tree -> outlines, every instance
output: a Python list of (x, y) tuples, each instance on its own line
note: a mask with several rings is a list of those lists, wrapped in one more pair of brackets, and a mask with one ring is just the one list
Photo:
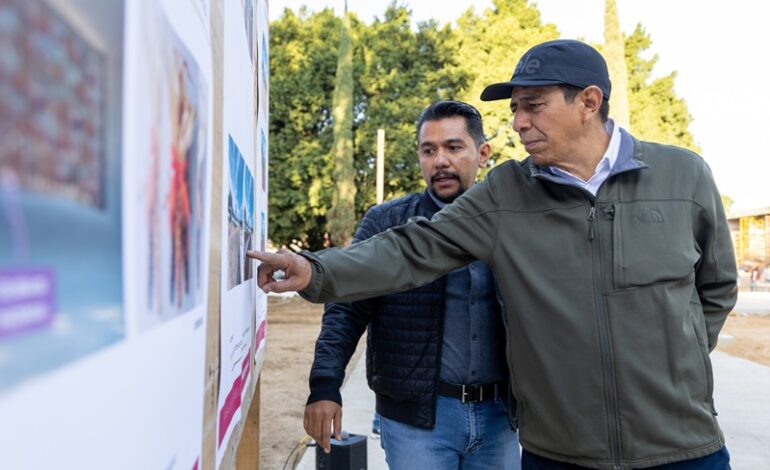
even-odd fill
[(607, 62), (612, 87), (610, 101), (610, 107), (615, 122), (622, 127), (630, 131), (630, 116), (628, 94), (628, 69), (626, 64), (624, 38), (619, 22), (617, 7), (615, 0), (606, 0), (605, 5), (604, 34), (605, 43), (603, 49), (603, 54)]
[(511, 126), (512, 117), (507, 102), (481, 102), (479, 98), (484, 87), (492, 83), (507, 81), (511, 77), (517, 61), (529, 48), (539, 43), (559, 38), (559, 33), (553, 24), (541, 22), (539, 9), (525, 0), (495, 0), (492, 8), (486, 10), (480, 15), (470, 8), (458, 20), (458, 39), (460, 47), (460, 61), (471, 75), (471, 80), (468, 86), (460, 95), (460, 99), (476, 106), (484, 118), (485, 132), (491, 144), (493, 165), (512, 158), (521, 159), (527, 155)]
[[(415, 124), (420, 113), (429, 104), (439, 99), (461, 99), (477, 106), (484, 117), (485, 130), (492, 143), (494, 163), (527, 156), (511, 126), (511, 115), (506, 102), (480, 103), (479, 96), (485, 85), (508, 80), (520, 56), (533, 45), (560, 37), (555, 25), (542, 23), (537, 7), (524, 0), (494, 0), (493, 6), (480, 14), (469, 8), (458, 20), (456, 29), (429, 21), (413, 26), (409, 9), (392, 3), (382, 16), (368, 25), (349, 14), (352, 76), (352, 145), (355, 185), (355, 221), (375, 202), (376, 130), (386, 129), (386, 198), (393, 198), (425, 187), (417, 166)], [(324, 247), (324, 233), (333, 227), (331, 209), (342, 205), (335, 202), (334, 125), (344, 120), (334, 116), (335, 79), (341, 43), (342, 21), (329, 9), (311, 15), (304, 7), (296, 13), (286, 9), (282, 17), (271, 23), (271, 93), (270, 126), (271, 152), (270, 237), (275, 244), (314, 249)], [(686, 104), (673, 90), (675, 73), (653, 80), (652, 73), (657, 57), (647, 59), (641, 56), (652, 41), (640, 26), (624, 40), (631, 124), (637, 137), (697, 149), (688, 128), (691, 120)], [(340, 231), (352, 235), (351, 225)]]
[(375, 202), (376, 130), (382, 127), (386, 132), (385, 200), (425, 188), (418, 166), (415, 124), (421, 112), (435, 100), (455, 98), (468, 83), (468, 75), (460, 65), (456, 39), (450, 26), (440, 28), (435, 21), (420, 23), (414, 31), (409, 9), (391, 4), (386, 10), (382, 18), (378, 18), (367, 28), (362, 38), (364, 55), (360, 95), (357, 99), (355, 134), (358, 197), (357, 208), (361, 213)]
[[(275, 244), (317, 248), (323, 246), (327, 211), (331, 204), (332, 99), (340, 38), (340, 21), (329, 8), (312, 15), (304, 7), (296, 14), (287, 8), (279, 20), (272, 22), (270, 29), (271, 52), (270, 57), (271, 79), (270, 94), (271, 186), (269, 194), (270, 238)], [(351, 31), (354, 38), (361, 26), (352, 16)], [(354, 70), (356, 61), (354, 52)]]
[[(635, 136), (642, 139), (680, 146), (699, 152), (689, 128), (692, 119), (684, 99), (678, 97), (674, 91), (675, 71), (664, 77), (652, 79), (653, 69), (658, 59), (657, 55), (649, 59), (642, 58), (642, 54), (653, 42), (640, 23), (633, 33), (625, 38), (625, 56), (628, 69), (628, 84), (631, 124)], [(610, 114), (614, 115), (611, 107)]]
[(333, 103), (333, 158), (334, 164), (332, 180), (335, 186), (335, 190), (332, 195), (332, 205), (328, 213), (327, 222), (331, 243), (336, 246), (349, 246), (356, 225), (355, 196), (356, 192), (352, 134), (353, 114), (353, 83), (352, 68), (353, 54), (351, 41), (350, 18), (346, 9), (345, 14), (342, 20)]
[[(296, 14), (287, 8), (281, 18), (271, 23), (271, 98), (270, 121), (271, 153), (270, 238), (275, 244), (314, 249), (324, 247), (324, 235), (335, 189), (332, 182), (333, 112), (333, 91), (340, 39), (340, 21), (329, 9), (311, 15), (303, 8)], [(351, 13), (353, 97), (353, 159), (355, 167), (355, 220), (376, 201), (374, 188), (377, 127), (386, 129), (386, 199), (423, 188), (416, 157), (415, 123), (421, 111), (429, 104), (438, 99), (455, 97), (468, 84), (468, 75), (460, 65), (455, 37), (449, 25), (441, 28), (434, 22), (421, 23), (414, 31), (408, 9), (391, 3), (381, 18), (368, 25), (363, 24)]]
[(729, 212), (729, 211), (734, 203), (733, 199), (726, 195), (722, 194), (721, 199), (724, 209)]

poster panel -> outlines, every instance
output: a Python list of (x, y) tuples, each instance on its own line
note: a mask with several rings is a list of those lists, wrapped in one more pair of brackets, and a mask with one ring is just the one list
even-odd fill
[(126, 24), (127, 35), (124, 107), (124, 283), (126, 315), (130, 342), (143, 341), (143, 354), (151, 353), (155, 360), (145, 366), (153, 373), (152, 386), (162, 390), (157, 398), (145, 398), (140, 407), (154, 407), (158, 411), (145, 421), (162, 445), (154, 444), (161, 462), (172, 462), (179, 468), (192, 468), (199, 464), (202, 438), (210, 225), (211, 175), (213, 144), (213, 74), (211, 58), (210, 6), (206, 1), (179, 2), (172, 0), (157, 2), (136, 0), (129, 2)]
[(119, 45), (88, 27), (91, 22), (101, 22), (103, 18), (74, 16), (77, 10), (71, 5), (35, 1), (9, 0), (0, 3), (3, 26), (0, 30), (0, 45), (4, 58), (0, 63), (0, 118), (3, 137), (0, 142), (0, 352), (0, 395), (24, 382), (68, 364), (125, 338), (121, 264), (121, 226), (119, 200), (119, 152), (115, 149), (120, 126), (119, 86), (110, 80), (120, 70), (113, 65), (122, 55)]
[[(268, 127), (268, 122), (260, 107), (257, 120), (258, 148), (258, 170), (260, 182), (258, 194), (257, 210), (259, 215), (259, 251), (265, 251), (268, 247), (268, 222), (267, 218), (268, 210), (268, 179), (269, 167), (268, 160), (269, 156)], [(255, 327), (256, 334), (254, 347), (255, 367), (255, 373), (259, 375), (264, 354), (264, 349), (267, 331), (267, 295), (257, 288), (256, 306)]]
[(11, 138), (0, 143), (0, 173), (3, 183), (0, 198), (0, 320), (0, 468), (143, 468), (192, 469), (200, 465), (202, 434), (210, 191), (212, 83), (209, 4), (200, 0), (190, 2), (125, 0), (3, 0), (0, 4), (0, 45), (5, 54), (0, 64), (0, 124), (11, 125)]
[[(268, 6), (266, 0), (256, 0), (257, 24), (257, 40), (258, 47), (256, 68), (257, 84), (257, 132), (256, 130), (259, 187), (257, 201), (257, 210), (259, 214), (259, 249), (264, 252), (268, 247), (268, 209), (269, 141), (268, 137), (269, 125), (268, 117), (269, 99), (268, 87), (269, 75), (269, 33)], [(267, 330), (267, 296), (258, 288), (256, 301), (254, 356), (254, 368), (255, 374), (259, 375), (264, 358), (264, 353)]]
[(252, 1), (226, 0), (224, 4), (223, 56), (223, 115), (222, 226), (221, 231), (223, 251), (222, 259), (220, 336), (220, 379), (218, 399), (216, 465), (220, 465), (233, 430), (243, 415), (242, 404), (252, 376), (255, 329), (256, 283), (254, 279), (256, 264), (246, 258), (246, 251), (259, 248), (261, 230), (257, 204), (262, 190), (255, 149), (255, 112), (253, 99), (243, 99), (254, 96), (253, 41), (254, 10)]
[[(131, 331), (137, 333), (202, 306), (208, 286), (206, 282), (208, 245), (205, 239), (209, 224), (208, 204), (211, 158), (211, 74), (204, 74), (199, 62), (169, 21), (170, 16), (184, 14), (184, 9), (170, 1), (171, 11), (166, 13), (159, 2), (150, 2), (142, 10), (143, 17), (137, 19), (138, 41), (134, 67), (130, 70), (133, 96), (126, 96), (128, 106), (126, 150), (131, 159), (126, 162), (126, 219), (131, 221), (126, 228), (126, 256), (127, 270), (131, 276), (126, 286), (133, 315), (129, 316)], [(199, 29), (194, 21), (191, 29)]]

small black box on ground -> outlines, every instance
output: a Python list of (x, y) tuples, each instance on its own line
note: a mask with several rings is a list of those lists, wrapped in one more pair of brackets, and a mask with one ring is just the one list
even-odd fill
[(316, 470), (367, 470), (367, 437), (363, 435), (350, 434), (342, 440), (337, 440), (333, 438), (330, 440), (331, 450), (329, 454), (326, 454), (321, 447), (316, 447)]

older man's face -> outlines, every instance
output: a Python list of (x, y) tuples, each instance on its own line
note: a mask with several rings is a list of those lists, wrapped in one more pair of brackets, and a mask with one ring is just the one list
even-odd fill
[(545, 87), (522, 87), (514, 88), (511, 100), (511, 110), (514, 114), (513, 129), (518, 133), (527, 152), (537, 165), (559, 166), (568, 163), (574, 156), (573, 150), (584, 132), (581, 110), (581, 99), (576, 99), (571, 104), (565, 100), (562, 89), (556, 86)]

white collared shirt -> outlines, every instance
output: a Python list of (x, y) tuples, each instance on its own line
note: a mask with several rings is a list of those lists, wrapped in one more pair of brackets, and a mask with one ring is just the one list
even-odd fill
[(548, 168), (554, 173), (564, 178), (566, 183), (583, 188), (595, 196), (598, 190), (610, 174), (619, 154), (621, 140), (619, 126), (615, 125), (614, 120), (608, 119), (605, 128), (607, 134), (611, 136), (610, 141), (603, 157), (597, 165), (594, 173), (587, 181), (569, 172), (553, 166)]

